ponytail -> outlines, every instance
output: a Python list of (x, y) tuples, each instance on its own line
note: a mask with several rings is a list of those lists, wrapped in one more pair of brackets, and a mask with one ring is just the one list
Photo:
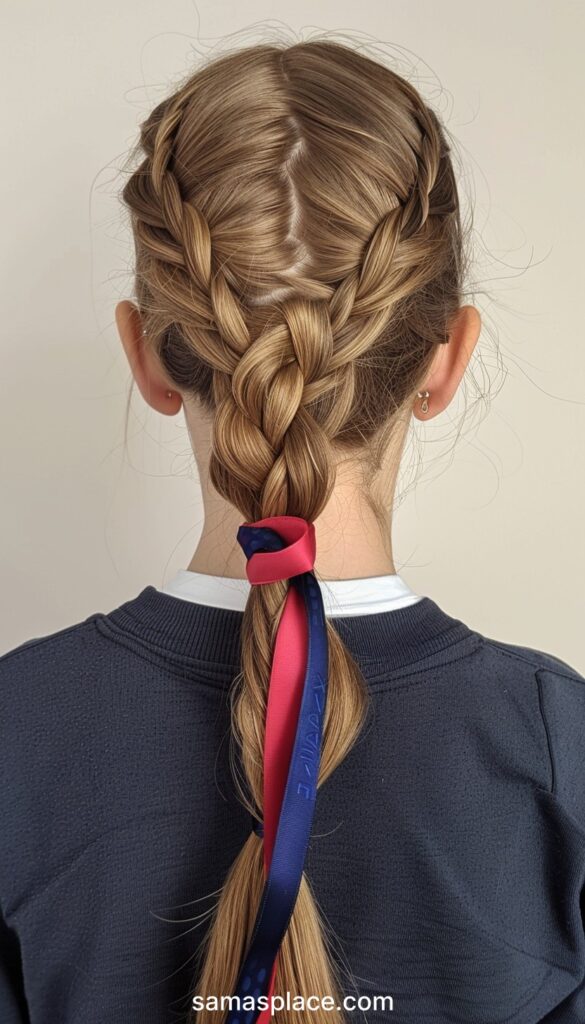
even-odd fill
[[(204, 970), (197, 991), (203, 1002), (206, 994), (224, 995), (226, 982), (236, 998), (226, 1017), (226, 1024), (257, 1021), (266, 1024), (271, 1018), (271, 1000), (276, 991), (285, 1001), (289, 993), (293, 1008), (296, 996), (328, 997), (337, 1008), (341, 996), (318, 913), (303, 871), (318, 785), (325, 777), (321, 759), (325, 718), (331, 731), (328, 696), (330, 687), (329, 636), (320, 587), (314, 574), (315, 526), (300, 517), (280, 515), (241, 525), (237, 537), (248, 559), (246, 573), (254, 589), (286, 583), (286, 594), (274, 636), (271, 669), (265, 704), (262, 772), (263, 782), (262, 800), (255, 803), (256, 823), (224, 886), (210, 935)], [(217, 970), (226, 961), (225, 936), (236, 944), (241, 962), (235, 983), (233, 965), (229, 977)], [(345, 679), (359, 699), (353, 706), (353, 730), (358, 731), (364, 696), (357, 680)], [(248, 923), (244, 934), (234, 935), (242, 918), (240, 903), (251, 881), (253, 897), (243, 918)], [(337, 1010), (311, 1010), (310, 1020), (340, 1020)], [(279, 1020), (306, 1019), (302, 1013), (279, 1010)], [(214, 1012), (200, 1011), (198, 1021), (212, 1020)], [(263, 858), (259, 858), (255, 834), (263, 843)], [(348, 729), (345, 744), (354, 740)], [(343, 648), (337, 639), (337, 656)]]

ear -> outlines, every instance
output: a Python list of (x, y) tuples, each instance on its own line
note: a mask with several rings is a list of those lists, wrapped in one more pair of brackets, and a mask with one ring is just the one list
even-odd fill
[(136, 383), (145, 401), (155, 410), (166, 415), (175, 415), (182, 407), (182, 398), (176, 387), (167, 377), (158, 357), (149, 345), (143, 331), (142, 320), (138, 309), (131, 301), (123, 300), (116, 305), (115, 317), (120, 338)]
[(429, 391), (427, 413), (422, 411), (422, 400), (417, 396), (414, 401), (413, 413), (418, 420), (428, 420), (439, 414), (449, 405), (457, 390), (479, 337), (481, 328), (481, 319), (479, 311), (473, 305), (461, 306), (451, 324), (448, 343), (438, 344), (436, 354), (422, 391)]

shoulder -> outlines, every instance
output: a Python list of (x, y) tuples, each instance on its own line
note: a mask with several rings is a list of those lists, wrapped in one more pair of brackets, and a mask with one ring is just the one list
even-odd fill
[(112, 612), (95, 611), (86, 617), (47, 634), (32, 637), (0, 655), (0, 734), (10, 745), (9, 736), (16, 737), (24, 730), (29, 734), (35, 723), (47, 722), (46, 732), (50, 722), (67, 721), (63, 716), (90, 703), (110, 675), (113, 662), (122, 657), (123, 648), (112, 642), (110, 633), (100, 627)]
[(550, 674), (569, 679), (585, 685), (585, 678), (576, 668), (552, 653), (537, 648), (505, 642), (486, 636), (480, 637), (487, 651), (491, 653), (495, 659), (502, 659), (517, 663), (518, 667), (525, 666), (525, 670), (533, 674)]
[(25, 681), (32, 685), (41, 676), (49, 680), (52, 675), (61, 674), (64, 669), (74, 670), (79, 664), (84, 655), (88, 653), (99, 635), (95, 624), (98, 619), (102, 617), (102, 613), (94, 613), (86, 618), (49, 634), (30, 638), (4, 653), (0, 657), (0, 704), (14, 682), (20, 688)]
[(43, 765), (48, 757), (59, 758), (68, 745), (74, 745), (83, 735), (87, 743), (87, 723), (95, 717), (93, 713), (110, 654), (107, 649), (108, 642), (95, 626), (100, 613), (95, 613), (85, 619), (46, 635), (32, 637), (0, 656), (0, 766), (5, 777), (19, 776), (23, 772), (32, 773), (35, 765)]
[(469, 637), (474, 639), (475, 645), (465, 645), (468, 656), (468, 671), (475, 676), (479, 675), (503, 683), (524, 686), (531, 691), (538, 689), (536, 684), (545, 685), (547, 681), (554, 679), (575, 685), (577, 689), (585, 694), (585, 677), (576, 667), (549, 650), (517, 643), (508, 642), (489, 635), (466, 620), (450, 617), (455, 626), (463, 627)]
[(53, 632), (28, 639), (0, 655), (0, 678), (6, 678), (14, 671), (16, 672), (27, 664), (38, 660), (42, 662), (61, 651), (69, 648), (82, 640), (84, 634), (89, 635), (93, 632), (93, 627), (96, 619), (100, 617), (102, 613), (96, 613), (86, 618)]
[(562, 742), (570, 723), (578, 722), (581, 728), (585, 731), (585, 677), (575, 667), (551, 652), (536, 648), (502, 641), (479, 634), (485, 667), (489, 673), (501, 681), (505, 687), (511, 687), (519, 693), (533, 693), (549, 735), (549, 742), (557, 733), (558, 742)]
[(29, 638), (0, 655), (0, 699), (3, 686), (9, 685), (11, 679), (29, 674), (33, 670), (50, 674), (57, 669), (61, 670), (68, 667), (74, 669), (84, 662), (89, 665), (88, 659), (96, 653), (95, 648), (102, 649), (107, 646), (115, 649), (116, 645), (107, 642), (114, 636), (114, 630), (106, 628), (112, 616), (125, 609), (132, 609), (146, 591), (144, 590), (137, 595), (132, 595), (121, 604), (104, 610), (97, 610), (86, 616), (55, 631)]
[(95, 830), (94, 818), (101, 804), (96, 804), (101, 760), (111, 728), (113, 663), (119, 649), (97, 627), (102, 614), (98, 612), (49, 634), (28, 639), (0, 656), (0, 776), (3, 781), (0, 793), (0, 898), (5, 905), (15, 905), (38, 887), (46, 876), (58, 871)]
[[(483, 647), (488, 652), (492, 667), (504, 673), (506, 687), (515, 691), (517, 701), (519, 693), (526, 694), (531, 690), (541, 719), (550, 772), (550, 793), (561, 805), (585, 835), (585, 787), (583, 781), (585, 762), (585, 676), (570, 664), (552, 653), (531, 647), (503, 642), (483, 636)], [(522, 678), (526, 680), (527, 688), (514, 685)]]
[(4, 813), (6, 796), (14, 813), (22, 814), (22, 807), (38, 817), (42, 809), (40, 805), (53, 790), (52, 779), (67, 780), (67, 786), (76, 786), (89, 770), (91, 761), (111, 726), (116, 688), (133, 670), (132, 653), (111, 640), (107, 632), (99, 628), (107, 614), (95, 611), (87, 617), (48, 634), (30, 638), (2, 655), (0, 659), (0, 774), (7, 784), (0, 799)]

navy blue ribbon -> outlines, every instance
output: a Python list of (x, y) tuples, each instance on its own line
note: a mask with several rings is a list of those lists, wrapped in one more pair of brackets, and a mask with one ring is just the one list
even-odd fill
[[(296, 587), (304, 602), (308, 628), (307, 663), (296, 732), (287, 780), (270, 864), (249, 947), (240, 971), (234, 994), (237, 998), (227, 1015), (226, 1024), (253, 1024), (265, 1007), (257, 1004), (258, 997), (267, 996), (273, 967), (293, 912), (302, 878), (315, 808), (328, 680), (328, 649), (326, 620), (320, 587), (312, 571), (290, 578), (290, 584)], [(286, 544), (275, 531), (266, 527), (240, 526), (237, 538), (248, 559), (257, 551), (278, 551)], [(242, 1010), (251, 1003), (250, 996), (254, 999), (253, 1009)]]

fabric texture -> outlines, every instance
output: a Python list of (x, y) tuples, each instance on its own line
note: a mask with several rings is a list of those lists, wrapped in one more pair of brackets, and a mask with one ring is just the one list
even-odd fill
[[(394, 1009), (349, 1013), (346, 1019), (364, 1024), (571, 1024), (585, 1021), (585, 936), (582, 913), (585, 876), (585, 678), (552, 654), (487, 638), (425, 596), (408, 605), (376, 614), (331, 618), (362, 669), (370, 695), (368, 719), (357, 744), (319, 792), (306, 870), (327, 925), (347, 996), (391, 996)], [(110, 612), (98, 612), (59, 632), (27, 642), (0, 658), (0, 1021), (4, 1024), (171, 1024), (185, 1019), (199, 964), (200, 947), (222, 882), (251, 828), (250, 816), (237, 800), (230, 764), (229, 696), (239, 665), (241, 611), (183, 600), (150, 586)]]

